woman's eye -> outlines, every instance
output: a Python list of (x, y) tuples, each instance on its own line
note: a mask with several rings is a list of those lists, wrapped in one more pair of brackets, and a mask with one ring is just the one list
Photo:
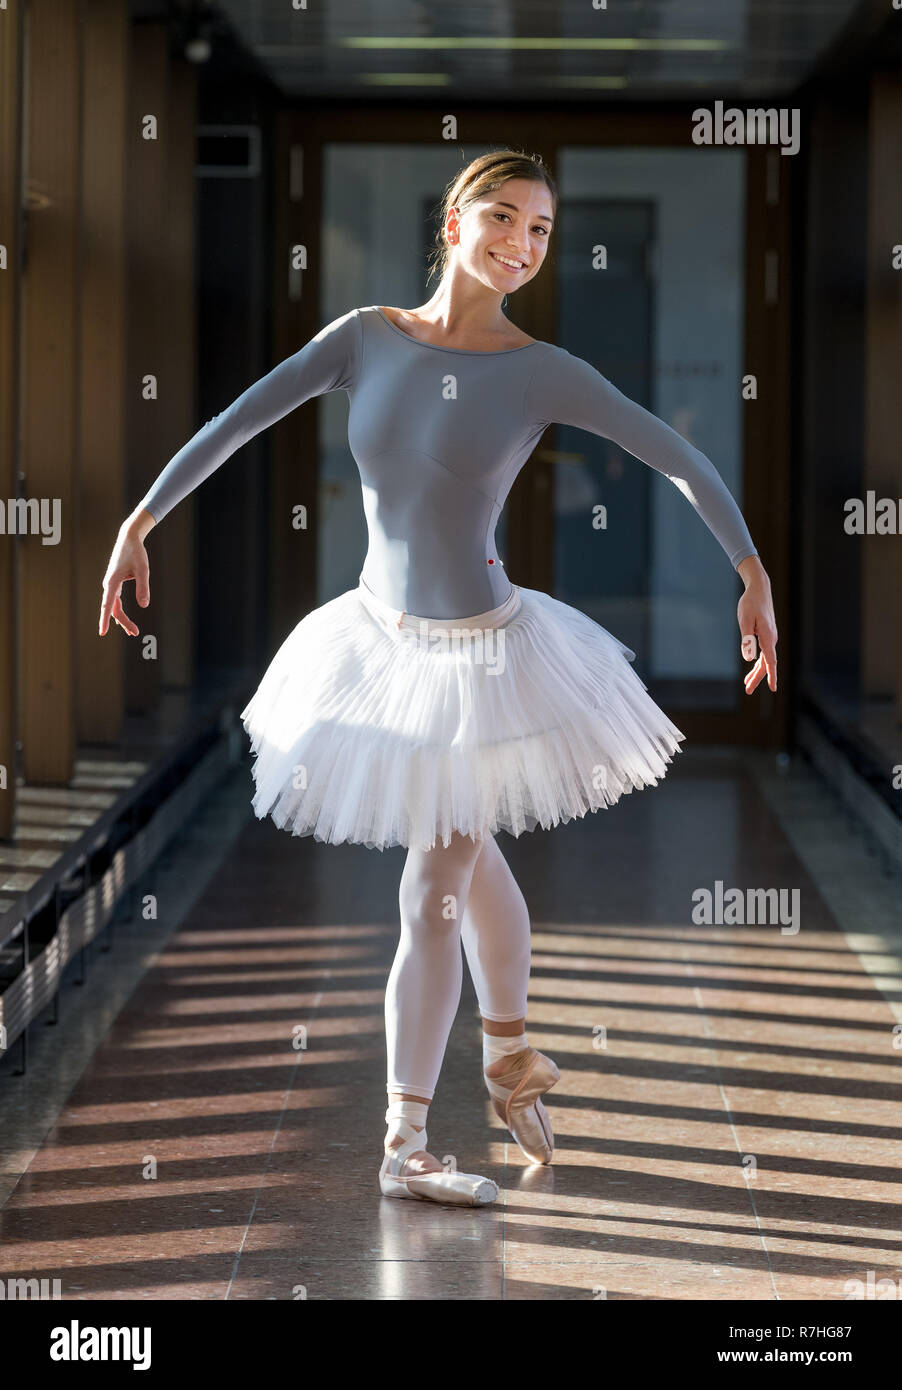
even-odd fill
[[(538, 224), (531, 230), (540, 232), (547, 236), (549, 229), (542, 224)], [(510, 220), (509, 214), (497, 212), (492, 215), (498, 218), (504, 218), (502, 219)]]

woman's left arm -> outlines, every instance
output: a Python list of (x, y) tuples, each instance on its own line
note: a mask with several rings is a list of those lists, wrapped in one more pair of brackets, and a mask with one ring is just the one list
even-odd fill
[[(774, 693), (777, 688), (777, 668), (776, 645), (778, 636), (772, 600), (770, 580), (759, 558), (756, 554), (740, 562), (737, 569), (745, 585), (745, 590), (739, 601), (737, 615), (742, 640), (741, 649), (743, 657), (748, 661), (758, 660), (744, 678), (746, 693), (752, 693), (766, 673), (768, 686)], [(756, 638), (760, 652), (756, 652)]]
[(751, 693), (767, 672), (769, 688), (776, 691), (776, 632), (769, 580), (738, 504), (710, 459), (665, 422), (621, 392), (589, 363), (561, 349), (555, 349), (534, 372), (528, 388), (530, 414), (539, 424), (560, 423), (576, 426), (610, 439), (666, 477), (680, 490), (715, 537), (746, 586), (737, 611), (742, 641), (742, 655), (748, 660), (755, 660), (755, 637), (760, 647), (760, 657), (745, 678), (746, 692)]

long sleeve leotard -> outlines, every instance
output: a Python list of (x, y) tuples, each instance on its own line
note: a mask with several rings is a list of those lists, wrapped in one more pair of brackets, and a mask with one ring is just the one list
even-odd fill
[(573, 425), (611, 439), (678, 486), (717, 539), (734, 567), (756, 550), (738, 505), (711, 461), (672, 428), (626, 396), (588, 362), (542, 340), (514, 348), (487, 352), (430, 345), (406, 334), (374, 305), (341, 315), (206, 423), (167, 464), (140, 502), (158, 521), (248, 440), (308, 399), (340, 389), (349, 394), (348, 440), (360, 473), (369, 542), (361, 576), (370, 589), (393, 607), (422, 617), (451, 618), (483, 613), (505, 601), (512, 589), (495, 549), (494, 529), (514, 480), (549, 423)]

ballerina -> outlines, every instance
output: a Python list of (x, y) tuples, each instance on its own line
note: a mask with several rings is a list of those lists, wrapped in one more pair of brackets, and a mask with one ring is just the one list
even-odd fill
[(538, 157), (504, 149), (482, 155), (465, 167), (445, 190), (435, 267), (441, 274), (433, 297), (413, 311), (372, 304), (341, 315), (204, 425), (167, 464), (122, 527), (105, 575), (100, 632), (113, 620), (131, 636), (139, 630), (121, 606), (122, 584), (134, 579), (139, 606), (149, 604), (148, 531), (247, 440), (310, 398), (341, 389), (349, 396), (348, 437), (360, 474), (369, 541), (358, 585), (307, 614), (285, 638), (241, 715), (253, 755), (254, 813), (297, 836), (408, 850), (399, 888), (400, 937), (385, 993), (389, 1110), (379, 1182), (384, 1195), (475, 1206), (495, 1201), (498, 1185), (484, 1175), (446, 1170), (428, 1150), (426, 1122), (461, 993), (463, 946), (483, 1020), (484, 1079), (492, 1103), (530, 1163), (552, 1162), (554, 1133), (542, 1099), (560, 1078), (555, 1062), (528, 1044), (526, 1026), (531, 930), (526, 903), (494, 836), (550, 827), (616, 804), (622, 794), (657, 783), (685, 736), (655, 703), (631, 665), (636, 653), (585, 614), (543, 592), (512, 583), (494, 546), (495, 528), (511, 486), (549, 423), (571, 424), (613, 440), (675, 483), (715, 536), (746, 587), (736, 610), (746, 659), (757, 661), (744, 680), (750, 695), (764, 677), (776, 691), (776, 632), (769, 580), (736, 502), (710, 460), (665, 423), (628, 398), (586, 361), (519, 331), (502, 313), (506, 297), (539, 274), (559, 202), (554, 181)]

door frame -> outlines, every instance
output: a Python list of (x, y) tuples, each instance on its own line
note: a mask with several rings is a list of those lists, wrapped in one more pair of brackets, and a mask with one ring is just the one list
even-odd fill
[[(771, 579), (778, 630), (786, 634), (791, 610), (788, 593), (791, 307), (790, 245), (793, 161), (772, 148), (751, 145), (736, 151), (746, 167), (745, 241), (744, 369), (756, 378), (757, 398), (746, 405), (743, 427), (743, 496), (737, 498)], [(273, 328), (276, 359), (294, 351), (321, 329), (319, 280), (324, 145), (338, 143), (428, 144), (444, 140), (449, 118), (446, 104), (358, 106), (322, 103), (285, 109), (275, 121)], [(469, 157), (468, 146), (510, 146), (540, 153), (553, 177), (557, 177), (558, 150), (572, 145), (692, 148), (692, 104), (673, 103), (659, 107), (530, 108), (478, 106), (461, 109), (455, 118), (462, 163)], [(556, 428), (546, 433), (516, 480), (507, 502), (507, 568), (523, 584), (549, 591), (553, 581), (552, 493)], [(741, 692), (737, 711), (680, 709), (679, 723), (689, 742), (782, 749), (788, 741), (788, 708), (762, 684), (750, 700)], [(317, 536), (317, 412), (311, 409), (281, 423), (274, 443), (272, 495), (280, 517), (285, 486), (309, 498), (312, 533)], [(309, 607), (316, 603), (316, 554), (309, 546), (287, 566), (276, 564), (272, 577), (273, 620), (278, 628), (297, 610), (299, 596)], [(556, 275), (539, 275), (517, 294), (516, 323), (534, 337), (553, 341), (556, 318)], [(288, 270), (291, 247), (304, 245), (308, 269), (292, 280)], [(273, 559), (279, 561), (275, 530), (282, 525), (273, 514)]]

